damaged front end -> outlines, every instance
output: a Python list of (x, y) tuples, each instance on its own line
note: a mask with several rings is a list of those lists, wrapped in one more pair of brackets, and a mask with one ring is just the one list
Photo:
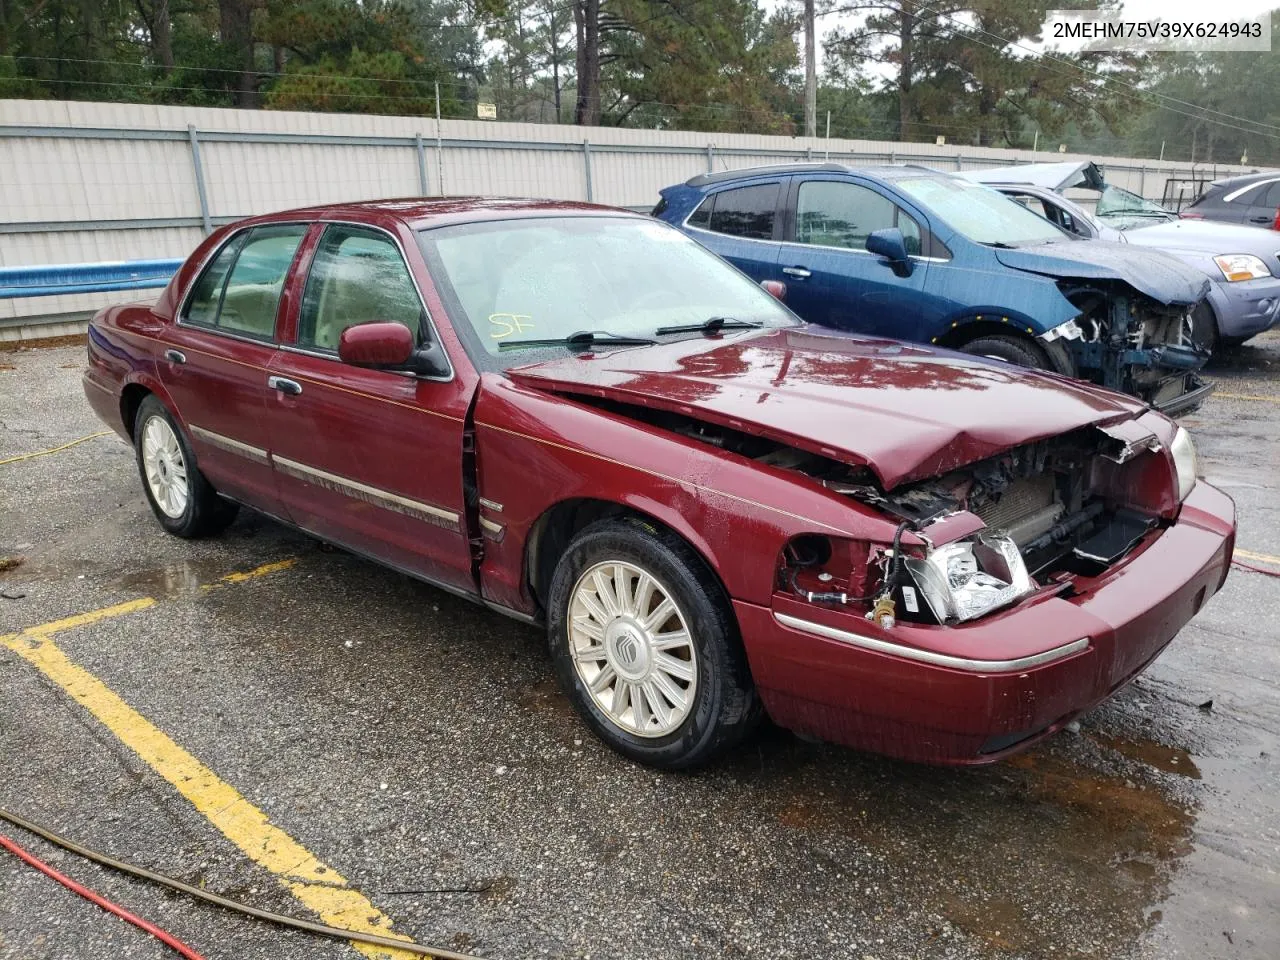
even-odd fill
[(1058, 281), (1061, 292), (1080, 312), (1077, 317), (1043, 334), (1042, 341), (1068, 351), (1080, 376), (1109, 388), (1134, 395), (1171, 417), (1196, 409), (1214, 388), (1197, 374), (1210, 357), (1210, 352), (1194, 342), (1192, 312), (1195, 307), (1180, 303), (1163, 304), (1120, 283), (1064, 281)]
[(893, 544), (836, 543), (826, 537), (804, 536), (789, 543), (780, 560), (779, 587), (811, 602), (857, 607), (884, 628), (900, 619), (925, 624), (959, 624), (993, 613), (1041, 591), (1063, 592), (1105, 572), (1172, 519), (1195, 479), (1194, 449), (1181, 429), (1167, 452), (1157, 438), (1130, 421), (1115, 428), (1089, 427), (1055, 438), (1024, 445), (941, 476), (884, 491), (854, 469), (846, 477), (817, 477), (827, 488), (881, 511), (900, 522)]

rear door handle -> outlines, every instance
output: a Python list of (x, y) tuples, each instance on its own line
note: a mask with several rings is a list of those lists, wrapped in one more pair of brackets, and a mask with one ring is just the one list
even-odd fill
[(1250, 218), (1250, 222), (1257, 223), (1270, 223), (1275, 219), (1274, 215), (1270, 216), (1256, 216)]
[(285, 378), (277, 376), (269, 376), (267, 382), (268, 386), (284, 394), (293, 396), (300, 395), (302, 391), (302, 386), (295, 381)]
[(169, 362), (177, 364), (186, 364), (186, 357), (182, 352), (175, 349), (167, 349), (165, 352), (165, 357)]
[(810, 270), (801, 266), (783, 267), (782, 272), (787, 275), (797, 279), (807, 279), (812, 275)]

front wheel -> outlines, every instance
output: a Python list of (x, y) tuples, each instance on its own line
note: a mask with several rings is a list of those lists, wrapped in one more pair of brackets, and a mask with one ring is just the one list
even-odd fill
[(1050, 366), (1045, 355), (1034, 342), (1017, 337), (997, 334), (975, 339), (963, 345), (962, 350), (966, 353), (1037, 369), (1046, 369)]
[(573, 540), (554, 572), (548, 601), (548, 646), (560, 681), (580, 714), (603, 741), (633, 760), (669, 770), (706, 764), (739, 742), (763, 715), (745, 659), (734, 616), (721, 587), (697, 555), (677, 536), (640, 520), (605, 520), (589, 526)]
[(167, 532), (185, 538), (194, 538), (219, 532), (231, 523), (237, 512), (237, 506), (221, 498), (198, 469), (184, 434), (164, 404), (154, 395), (148, 395), (139, 406), (133, 430), (137, 463), (147, 498), (158, 521)]

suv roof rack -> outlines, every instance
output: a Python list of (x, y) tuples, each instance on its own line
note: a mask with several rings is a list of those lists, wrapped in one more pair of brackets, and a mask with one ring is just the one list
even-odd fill
[(792, 173), (797, 171), (816, 172), (850, 172), (851, 168), (845, 164), (830, 162), (797, 162), (792, 163), (758, 166), (698, 175), (686, 180), (686, 185), (695, 187), (745, 177)]

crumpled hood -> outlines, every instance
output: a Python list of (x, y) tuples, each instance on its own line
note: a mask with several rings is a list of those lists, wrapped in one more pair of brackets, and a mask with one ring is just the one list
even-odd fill
[(1169, 255), (1139, 246), (1096, 240), (1064, 241), (1037, 246), (1009, 249), (995, 248), (994, 253), (1000, 262), (1012, 268), (1059, 278), (1111, 279), (1124, 281), (1142, 293), (1165, 305), (1192, 305), (1204, 297), (1209, 289), (1209, 283), (1203, 273)]
[(1147, 408), (1139, 401), (1079, 382), (1010, 365), (897, 341), (868, 339), (809, 325), (583, 354), (512, 369), (509, 376), (523, 385), (562, 394), (595, 397), (680, 413), (846, 462), (867, 465), (887, 490), (908, 480), (932, 477), (1023, 443), (1055, 436), (1084, 426), (1132, 419)]

